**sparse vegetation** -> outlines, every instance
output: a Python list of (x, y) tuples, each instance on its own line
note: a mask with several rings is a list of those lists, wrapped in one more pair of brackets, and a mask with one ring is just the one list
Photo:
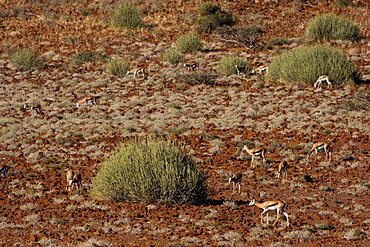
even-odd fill
[(85, 63), (104, 62), (108, 59), (108, 56), (105, 54), (101, 52), (97, 51), (83, 51), (85, 52), (75, 54), (73, 58), (73, 62), (78, 65)]
[(245, 67), (245, 72), (246, 74), (250, 73), (250, 70), (248, 65), (243, 58), (233, 55), (229, 56), (227, 56), (221, 59), (218, 66), (218, 70), (222, 73), (226, 74), (227, 75), (236, 74), (237, 72), (236, 66), (234, 65), (238, 65), (240, 67)]
[(318, 45), (315, 46), (303, 47), (288, 51), (285, 52), (271, 62), (266, 78), (272, 81), (281, 81), (287, 83), (303, 83), (307, 85), (313, 85), (319, 76), (324, 75), (328, 75), (333, 85), (352, 84), (359, 81), (361, 73), (355, 64), (348, 60), (345, 54), (344, 54), (335, 48)]
[(113, 27), (121, 29), (134, 30), (144, 27), (144, 23), (141, 11), (140, 11), (137, 7), (130, 3), (124, 3), (115, 7), (112, 12), (111, 17), (111, 24)]
[(207, 197), (207, 192), (206, 179), (204, 175), (199, 169), (194, 159), (186, 153), (184, 146), (179, 145), (172, 141), (159, 139), (152, 137), (141, 138), (122, 145), (116, 154), (110, 159), (104, 162), (97, 175), (93, 180), (93, 185), (92, 194), (100, 198), (108, 200), (138, 203), (181, 204), (188, 203), (197, 203), (203, 200)]
[(361, 33), (359, 28), (351, 21), (341, 16), (338, 16), (334, 14), (323, 14), (315, 17), (310, 21), (306, 30), (305, 37), (310, 40), (320, 41), (339, 40), (346, 40), (357, 41), (361, 37)]
[(349, 96), (342, 104), (342, 107), (350, 111), (359, 111), (363, 110), (366, 111), (370, 110), (370, 92), (368, 91), (369, 90), (364, 89), (360, 90), (353, 95)]
[(194, 52), (199, 51), (202, 49), (203, 45), (198, 35), (194, 33), (188, 33), (190, 34), (183, 35), (179, 37), (178, 38), (176, 42), (178, 49), (182, 52)]
[(218, 75), (213, 74), (201, 73), (196, 73), (192, 74), (183, 74), (179, 76), (179, 80), (184, 83), (186, 83), (190, 85), (197, 85), (201, 84), (212, 85), (217, 85), (216, 80), (218, 76)]
[(15, 67), (22, 70), (28, 70), (40, 68), (43, 64), (43, 60), (38, 56), (34, 50), (27, 48), (20, 50), (13, 52), (15, 53), (10, 54), (10, 60)]

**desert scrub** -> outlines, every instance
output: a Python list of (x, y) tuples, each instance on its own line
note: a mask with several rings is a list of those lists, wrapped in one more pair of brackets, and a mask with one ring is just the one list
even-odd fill
[(266, 78), (271, 81), (281, 81), (287, 83), (303, 83), (307, 85), (313, 85), (319, 76), (324, 75), (329, 76), (329, 79), (333, 85), (352, 84), (360, 80), (361, 73), (355, 64), (348, 60), (345, 54), (335, 48), (321, 45), (314, 45), (316, 46), (303, 47), (284, 52), (278, 57), (271, 62)]
[(92, 182), (93, 188), (91, 191), (92, 195), (102, 199), (117, 201), (136, 203), (180, 204), (185, 204), (198, 203), (207, 198), (207, 192), (206, 177), (199, 168), (194, 158), (187, 154), (185, 147), (170, 140), (166, 140), (153, 137), (141, 137), (133, 140), (121, 145), (114, 156), (103, 163), (99, 171)]
[(229, 56), (227, 56), (221, 59), (218, 65), (218, 68), (219, 72), (220, 72), (227, 75), (236, 74), (237, 72), (236, 65), (238, 65), (238, 67), (245, 67), (245, 73), (248, 74), (250, 73), (250, 69), (248, 65), (243, 58), (233, 55)]
[(238, 21), (238, 18), (232, 13), (228, 13), (220, 8), (220, 7), (211, 2), (207, 2), (201, 5), (200, 5), (198, 9), (198, 13), (200, 16), (196, 21), (197, 26), (195, 30), (199, 33), (205, 33), (209, 34), (214, 32), (212, 31), (216, 30), (216, 28), (224, 26), (231, 26), (235, 25)]
[(111, 24), (113, 27), (121, 29), (134, 30), (141, 28), (144, 26), (144, 22), (142, 18), (142, 13), (137, 7), (132, 4), (128, 3), (124, 3), (117, 6), (113, 9), (111, 16)]
[(105, 65), (107, 73), (113, 75), (117, 76), (121, 76), (125, 75), (129, 68), (129, 63), (125, 60), (110, 59)]
[(85, 52), (75, 54), (73, 57), (73, 63), (77, 64), (77, 65), (85, 63), (104, 62), (108, 59), (108, 57), (105, 53), (97, 51), (83, 51)]
[(359, 111), (363, 110), (366, 111), (370, 110), (370, 90), (362, 89), (361, 89), (355, 93), (356, 94), (351, 95), (341, 104), (341, 108), (343, 108), (350, 111)]
[(10, 60), (13, 65), (19, 69), (26, 70), (36, 69), (42, 66), (43, 62), (41, 58), (37, 56), (36, 52), (34, 50), (27, 48), (24, 49), (16, 51), (10, 55)]
[(323, 14), (315, 17), (309, 22), (306, 31), (305, 35), (306, 39), (311, 40), (318, 41), (323, 42), (321, 41), (338, 40), (348, 40), (355, 41), (361, 39), (361, 33), (359, 28), (351, 21), (341, 16), (338, 16), (334, 14)]
[(211, 85), (217, 85), (216, 78), (217, 80), (218, 75), (214, 74), (204, 73), (196, 73), (192, 74), (181, 74), (179, 77), (179, 81), (183, 83), (186, 83), (190, 85), (198, 85), (202, 84)]
[(177, 48), (170, 48), (166, 50), (163, 55), (163, 61), (168, 62), (174, 65), (175, 65), (183, 61), (183, 56), (182, 56)]
[(202, 49), (203, 45), (198, 35), (194, 33), (188, 33), (190, 34), (183, 35), (177, 38), (179, 39), (176, 40), (176, 44), (178, 48), (181, 52), (192, 52), (199, 51)]

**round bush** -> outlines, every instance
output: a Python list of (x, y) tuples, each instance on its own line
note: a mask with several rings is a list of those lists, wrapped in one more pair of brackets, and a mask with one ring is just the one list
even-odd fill
[(168, 48), (163, 55), (163, 61), (168, 62), (170, 62), (172, 64), (177, 64), (183, 60), (183, 57), (179, 52), (177, 48)]
[(315, 17), (310, 21), (306, 30), (306, 34), (305, 35), (307, 39), (317, 41), (342, 40), (347, 40), (356, 41), (361, 37), (361, 33), (358, 27), (349, 20), (343, 17), (332, 14), (323, 14)]
[(120, 60), (112, 59), (106, 63), (106, 72), (110, 74), (118, 76), (122, 76), (125, 75), (129, 68), (129, 63), (125, 60)]
[(334, 85), (347, 84), (351, 84), (360, 80), (361, 74), (356, 65), (347, 59), (346, 55), (337, 49), (332, 47), (328, 47), (321, 45), (317, 45), (309, 47), (303, 47), (284, 52), (277, 58), (271, 62), (266, 78), (271, 81), (280, 81), (290, 83), (300, 82), (309, 85), (314, 84), (318, 77), (322, 75), (327, 75), (332, 83)]
[(221, 73), (229, 75), (238, 73), (237, 72), (236, 67), (237, 64), (240, 67), (245, 67), (245, 71), (244, 73), (248, 74), (250, 73), (250, 69), (248, 65), (243, 58), (241, 58), (237, 56), (231, 55), (233, 56), (228, 56), (221, 59), (218, 65), (218, 69)]
[(152, 137), (142, 138), (121, 145), (115, 155), (110, 159), (104, 162), (96, 176), (92, 182), (93, 187), (91, 191), (92, 195), (108, 200), (137, 203), (178, 204), (182, 204), (199, 203), (207, 198), (207, 193), (206, 178), (197, 165), (193, 157), (187, 154), (184, 146), (176, 144), (174, 141), (165, 140)]
[(10, 60), (12, 64), (16, 67), (20, 69), (24, 69), (26, 70), (33, 69), (41, 67), (43, 63), (42, 59), (37, 56), (35, 51), (31, 49), (27, 48), (24, 49), (20, 50), (19, 50), (10, 55)]
[(178, 49), (182, 52), (190, 52), (199, 51), (202, 49), (203, 45), (198, 35), (194, 33), (188, 33), (190, 34), (183, 35), (179, 37), (178, 38), (176, 42)]
[(128, 3), (126, 3), (119, 5), (113, 9), (111, 16), (111, 23), (113, 27), (124, 29), (134, 30), (140, 28), (144, 26), (144, 24), (141, 11), (133, 5)]

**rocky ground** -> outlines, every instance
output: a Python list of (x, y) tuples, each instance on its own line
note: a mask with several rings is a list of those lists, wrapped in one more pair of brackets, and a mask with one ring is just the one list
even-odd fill
[[(370, 244), (369, 117), (368, 110), (351, 110), (348, 105), (357, 102), (355, 97), (360, 91), (369, 93), (370, 43), (369, 23), (370, 5), (365, 1), (356, 1), (357, 6), (343, 7), (336, 1), (217, 1), (220, 6), (236, 14), (240, 19), (240, 25), (260, 24), (264, 32), (260, 39), (266, 44), (273, 38), (283, 38), (287, 44), (254, 50), (222, 42), (211, 36), (201, 36), (205, 46), (201, 52), (184, 54), (185, 62), (199, 62), (200, 69), (189, 73), (181, 66), (174, 67), (162, 60), (163, 51), (173, 46), (178, 37), (193, 30), (197, 6), (203, 1), (134, 1), (143, 11), (147, 28), (129, 32), (112, 29), (109, 25), (110, 11), (118, 1), (71, 1), (19, 1), (1, 0), (0, 5), (1, 46), (0, 67), (0, 153), (2, 164), (10, 167), (6, 188), (1, 189), (0, 246), (323, 246), (366, 246)], [(90, 197), (88, 191), (101, 163), (111, 155), (119, 144), (129, 137), (153, 134), (172, 136), (184, 143), (199, 161), (207, 175), (211, 192), (210, 199), (203, 205), (139, 205), (101, 201)], [(323, 44), (341, 49), (361, 70), (363, 79), (360, 85), (336, 87), (332, 90), (315, 91), (313, 87), (265, 82), (263, 75), (222, 76), (217, 70), (217, 63), (224, 56), (234, 54), (244, 58), (252, 68), (268, 63), (284, 49), (290, 49), (308, 44), (303, 38), (306, 25), (311, 18), (319, 13), (336, 13), (352, 19), (365, 37), (358, 42), (334, 41)], [(147, 76), (133, 79), (132, 75), (117, 77), (105, 73), (105, 62), (100, 61), (85, 63), (77, 62), (76, 55), (86, 51), (128, 60), (132, 66), (147, 66)], [(276, 226), (260, 224), (260, 208), (248, 206), (252, 194), (260, 201), (281, 199), (286, 203), (291, 225), (287, 227), (283, 216)], [(9, 56), (13, 51), (27, 47), (36, 50), (47, 64), (38, 70), (22, 71), (10, 64)], [(65, 172), (68, 166), (78, 169), (83, 177), (83, 189), (70, 193), (65, 192)], [(321, 152), (307, 162), (306, 155), (314, 142), (324, 141), (330, 144), (332, 151), (332, 162), (325, 162)], [(214, 85), (190, 85), (182, 79), (187, 74), (208, 73), (218, 76)], [(250, 156), (241, 151), (243, 144), (267, 149), (267, 163), (256, 157), (256, 168), (250, 168)], [(232, 173), (243, 173), (242, 193), (233, 193), (227, 177)], [(96, 106), (83, 105), (77, 108), (75, 103), (86, 95), (101, 95)], [(284, 158), (289, 164), (288, 177), (281, 180), (276, 177), (277, 166)], [(23, 108), (24, 103), (41, 104), (44, 116)], [(276, 213), (270, 213), (271, 218), (275, 219)]]

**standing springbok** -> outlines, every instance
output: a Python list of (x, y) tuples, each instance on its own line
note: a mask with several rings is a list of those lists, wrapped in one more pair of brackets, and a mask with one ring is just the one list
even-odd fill
[(332, 84), (329, 80), (329, 77), (326, 75), (322, 75), (321, 77), (320, 75), (314, 84), (314, 88), (320, 89), (322, 88), (322, 84), (325, 82), (327, 83), (328, 89), (331, 89), (332, 88)]
[(312, 154), (314, 154), (316, 156), (318, 152), (318, 150), (323, 149), (325, 152), (326, 156), (324, 161), (328, 160), (329, 163), (331, 160), (331, 153), (330, 148), (328, 143), (324, 142), (316, 142), (318, 143), (314, 143), (312, 147), (308, 153), (307, 159), (307, 163)]
[(30, 108), (30, 109), (35, 111), (37, 113), (35, 114), (43, 115), (44, 113), (42, 112), (41, 105), (39, 104), (31, 104), (31, 105), (27, 103), (25, 104), (24, 105), (24, 109)]
[(81, 104), (86, 103), (87, 106), (88, 104), (89, 102), (93, 107), (93, 105), (97, 105), (97, 101), (96, 100), (101, 97), (99, 96), (85, 96), (83, 99), (79, 100), (76, 104), (76, 105), (78, 108)]
[(253, 69), (251, 73), (254, 74), (261, 74), (263, 72), (267, 72), (269, 67), (267, 65), (263, 65), (261, 66), (260, 66), (255, 69)]
[(0, 176), (1, 174), (4, 178), (3, 188), (7, 187), (6, 186), (6, 182), (9, 168), (7, 165), (4, 165), (0, 170)]
[(72, 188), (73, 190), (73, 185), (75, 185), (75, 188), (78, 189), (82, 187), (82, 178), (81, 174), (71, 169), (68, 169), (66, 173), (66, 177), (67, 183), (66, 190), (71, 191)]
[(285, 176), (285, 180), (287, 178), (287, 174), (288, 166), (289, 166), (287, 161), (283, 160), (282, 162), (281, 160), (281, 164), (280, 162), (278, 168), (278, 172), (277, 176), (279, 180), (281, 175)]
[(199, 64), (195, 62), (191, 62), (193, 63), (186, 63), (182, 66), (186, 67), (188, 72), (190, 71), (194, 71), (194, 70), (199, 68)]
[(135, 79), (137, 74), (140, 73), (144, 76), (142, 77), (145, 77), (145, 68), (143, 67), (139, 67), (135, 68), (131, 70), (127, 71), (127, 73), (125, 74), (130, 75), (128, 74), (133, 74), (133, 78)]
[(249, 204), (249, 206), (253, 206), (254, 205), (262, 209), (263, 211), (261, 214), (261, 224), (263, 224), (263, 214), (266, 213), (267, 219), (267, 224), (269, 224), (269, 218), (268, 211), (271, 210), (276, 210), (277, 212), (277, 217), (273, 225), (275, 225), (279, 219), (280, 213), (282, 213), (286, 218), (287, 222), (287, 226), (289, 226), (289, 219), (288, 215), (284, 210), (286, 206), (286, 203), (280, 200), (267, 201), (260, 203), (255, 201), (255, 200), (252, 196), (252, 199)]
[(235, 189), (237, 187), (238, 187), (238, 191), (240, 194), (241, 190), (241, 188), (242, 174), (240, 173), (236, 173), (238, 174), (233, 174), (231, 177), (229, 174), (229, 183), (232, 183), (233, 189), (233, 194)]
[(240, 73), (245, 73), (246, 71), (246, 66), (240, 66), (236, 64), (235, 66), (237, 73), (237, 75), (240, 75)]
[(251, 165), (251, 167), (255, 167), (254, 164), (254, 157), (257, 156), (261, 156), (264, 162), (266, 162), (265, 154), (266, 150), (262, 147), (254, 148), (250, 149), (245, 145), (244, 144), (243, 151), (245, 151), (250, 155), (252, 156)]

